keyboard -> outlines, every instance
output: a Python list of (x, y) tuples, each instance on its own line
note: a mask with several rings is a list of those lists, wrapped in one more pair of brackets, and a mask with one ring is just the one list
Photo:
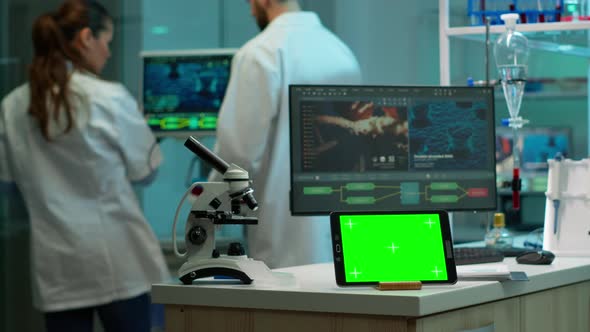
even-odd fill
[(456, 265), (480, 264), (483, 263), (499, 262), (503, 260), (504, 256), (501, 251), (492, 248), (482, 247), (463, 247), (459, 248), (454, 248), (454, 256)]
[(498, 249), (504, 256), (505, 257), (516, 257), (526, 252), (534, 251), (533, 249), (527, 248), (513, 247), (509, 247), (507, 248), (502, 248)]

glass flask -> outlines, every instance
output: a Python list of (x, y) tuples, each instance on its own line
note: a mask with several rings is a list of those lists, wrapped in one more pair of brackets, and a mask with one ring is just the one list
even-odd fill
[(499, 75), (512, 122), (517, 123), (523, 94), (527, 76), (527, 71), (529, 54), (528, 41), (526, 37), (515, 30), (519, 15), (514, 13), (510, 13), (501, 15), (501, 19), (505, 22), (506, 31), (496, 40), (494, 48), (494, 54)]
[(486, 233), (485, 238), (485, 243), (487, 247), (495, 248), (498, 249), (509, 248), (513, 246), (513, 237), (511, 233), (505, 228), (505, 217), (503, 213), (496, 213), (494, 216), (493, 228)]

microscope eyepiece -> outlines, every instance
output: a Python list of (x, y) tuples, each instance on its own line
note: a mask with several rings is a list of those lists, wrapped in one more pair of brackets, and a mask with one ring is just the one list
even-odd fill
[(217, 170), (219, 173), (224, 174), (229, 169), (230, 165), (202, 144), (195, 138), (193, 136), (189, 136), (184, 145), (208, 164)]

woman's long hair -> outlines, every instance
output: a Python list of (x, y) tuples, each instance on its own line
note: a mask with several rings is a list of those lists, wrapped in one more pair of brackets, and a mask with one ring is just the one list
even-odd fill
[(80, 53), (72, 44), (78, 32), (87, 27), (91, 30), (93, 35), (97, 37), (99, 32), (107, 29), (107, 22), (112, 20), (105, 8), (96, 2), (81, 0), (68, 0), (54, 13), (44, 14), (37, 18), (33, 25), (32, 36), (34, 51), (34, 57), (29, 69), (30, 105), (28, 110), (31, 115), (38, 120), (44, 138), (50, 141), (49, 130), (49, 123), (51, 119), (58, 120), (60, 116), (66, 116), (67, 124), (65, 132), (71, 130), (74, 121), (73, 110), (68, 94), (69, 75), (72, 69), (82, 69), (92, 72), (92, 69), (83, 58)]

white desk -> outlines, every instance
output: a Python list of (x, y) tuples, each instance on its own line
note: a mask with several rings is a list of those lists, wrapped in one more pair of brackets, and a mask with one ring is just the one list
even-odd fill
[(590, 331), (590, 258), (572, 258), (558, 257), (551, 266), (518, 265), (512, 257), (504, 259), (511, 271), (525, 271), (530, 278), (529, 282), (464, 281), (450, 286), (425, 286), (420, 291), (378, 291), (368, 287), (338, 288), (335, 283), (332, 264), (309, 265), (278, 270), (293, 273), (297, 281), (297, 285), (261, 287), (254, 285), (205, 285), (158, 284), (153, 286), (153, 302), (166, 304), (167, 331), (193, 331), (199, 328), (208, 331), (384, 331)]

